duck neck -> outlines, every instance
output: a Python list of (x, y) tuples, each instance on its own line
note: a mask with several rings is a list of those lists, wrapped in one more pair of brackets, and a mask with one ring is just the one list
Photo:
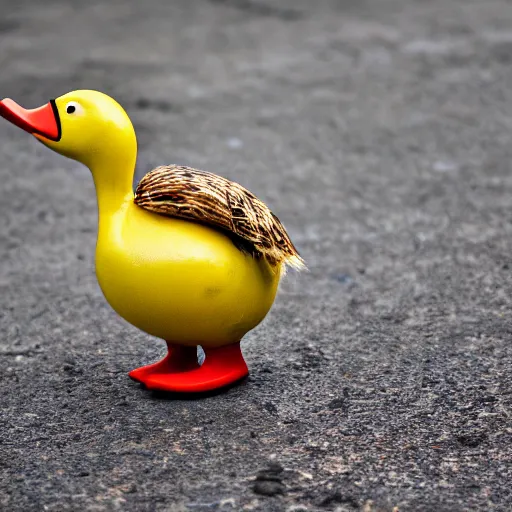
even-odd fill
[(133, 177), (135, 168), (136, 156), (136, 150), (133, 153), (125, 152), (122, 156), (118, 153), (113, 155), (114, 158), (105, 157), (94, 161), (89, 167), (92, 173), (95, 185), (97, 197), (100, 229), (106, 223), (110, 222), (122, 208), (123, 204), (133, 199)]

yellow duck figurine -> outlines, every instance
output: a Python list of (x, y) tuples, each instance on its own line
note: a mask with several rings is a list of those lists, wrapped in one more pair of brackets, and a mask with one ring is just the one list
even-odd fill
[[(0, 115), (31, 134), (50, 149), (85, 164), (92, 172), (98, 200), (99, 223), (96, 253), (96, 272), (99, 284), (107, 300), (116, 312), (138, 328), (167, 342), (169, 352), (160, 362), (130, 371), (129, 376), (149, 389), (176, 392), (205, 392), (229, 385), (247, 376), (249, 372), (239, 347), (242, 337), (262, 321), (274, 301), (279, 281), (287, 265), (301, 269), (304, 264), (279, 220), (268, 207), (240, 185), (210, 173), (186, 167), (172, 166), (159, 167), (146, 175), (139, 184), (134, 195), (132, 186), (137, 152), (136, 135), (128, 115), (114, 99), (97, 91), (81, 90), (69, 93), (37, 109), (25, 110), (9, 98), (0, 102)], [(197, 359), (197, 345), (202, 346), (206, 357), (201, 366)]]

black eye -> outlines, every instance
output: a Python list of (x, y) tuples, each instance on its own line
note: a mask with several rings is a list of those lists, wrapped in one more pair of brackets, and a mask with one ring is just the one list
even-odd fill
[(76, 108), (74, 105), (68, 105), (66, 109), (66, 112), (69, 114), (71, 114), (75, 112)]

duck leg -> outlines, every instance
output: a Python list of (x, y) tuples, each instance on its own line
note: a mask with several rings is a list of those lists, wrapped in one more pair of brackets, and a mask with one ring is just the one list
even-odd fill
[(200, 367), (197, 359), (197, 346), (189, 346), (177, 345), (167, 342), (168, 352), (166, 356), (159, 362), (138, 368), (131, 371), (128, 375), (134, 380), (145, 384), (148, 377), (152, 375), (175, 373), (186, 372)]
[(206, 359), (200, 367), (189, 371), (162, 373), (164, 372), (153, 373), (143, 380), (148, 389), (172, 392), (191, 393), (210, 391), (227, 386), (247, 376), (249, 372), (242, 355), (239, 342), (234, 344), (215, 348), (204, 348)]

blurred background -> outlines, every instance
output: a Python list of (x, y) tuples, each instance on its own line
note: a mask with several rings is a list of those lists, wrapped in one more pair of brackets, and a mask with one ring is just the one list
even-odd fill
[[(505, 510), (511, 501), (510, 390), (512, 385), (511, 252), (512, 7), (507, 0), (162, 0), (132, 1), (0, 0), (0, 93), (31, 109), (76, 88), (97, 89), (114, 97), (125, 107), (136, 128), (140, 147), (136, 180), (156, 165), (176, 163), (207, 170), (239, 182), (265, 201), (282, 220), (311, 271), (286, 277), (267, 321), (248, 335), (243, 345), (252, 374), (247, 384), (205, 401), (170, 401), (155, 399), (127, 379), (126, 371), (158, 358), (164, 346), (118, 319), (103, 299), (94, 274), (96, 199), (88, 170), (53, 153), (21, 131), (0, 119), (0, 455), (0, 506), (5, 510), (392, 510)], [(285, 468), (267, 496), (253, 490), (254, 477), (272, 460)]]

